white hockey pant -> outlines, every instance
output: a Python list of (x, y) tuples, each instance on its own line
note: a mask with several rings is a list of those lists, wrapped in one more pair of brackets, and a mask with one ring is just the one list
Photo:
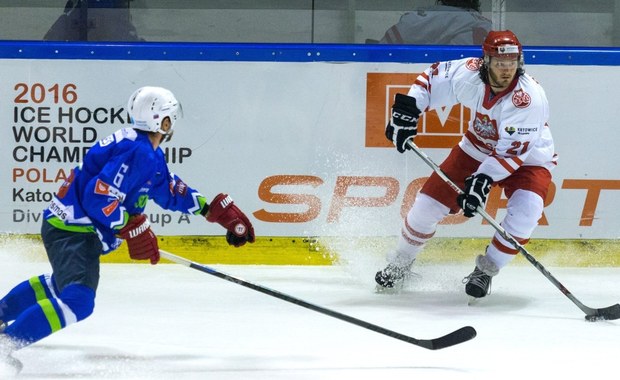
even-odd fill
[[(516, 190), (508, 200), (506, 215), (500, 225), (514, 238), (518, 241), (525, 241), (529, 240), (543, 213), (544, 203), (543, 199), (537, 194), (533, 192), (525, 190)], [(487, 249), (486, 254), (500, 269), (505, 266), (516, 257), (517, 252), (514, 246), (506, 240), (496, 231), (492, 242)]]
[(438, 223), (449, 214), (449, 208), (440, 203), (427, 195), (418, 192), (413, 205), (404, 219), (396, 250), (388, 255), (388, 262), (392, 263), (399, 266), (407, 266), (411, 264), (424, 247), (426, 242), (433, 237)]
[[(401, 266), (410, 265), (424, 247), (426, 242), (433, 237), (439, 222), (449, 214), (449, 208), (430, 197), (419, 192), (414, 203), (406, 216), (399, 237), (396, 251), (388, 254), (388, 262)], [(512, 236), (518, 240), (525, 240), (529, 239), (542, 215), (544, 203), (540, 196), (530, 191), (522, 190), (516, 190), (507, 203), (507, 213), (500, 225)], [(513, 260), (515, 256), (514, 247), (497, 232), (487, 250), (487, 255), (500, 269)], [(511, 253), (504, 253), (511, 250)]]

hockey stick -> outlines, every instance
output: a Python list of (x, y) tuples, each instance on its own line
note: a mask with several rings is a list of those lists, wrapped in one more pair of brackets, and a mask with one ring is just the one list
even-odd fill
[[(620, 318), (620, 304), (616, 304), (608, 307), (595, 309), (587, 306), (581, 302), (537, 260), (513, 237), (480, 206), (475, 210), (490, 224), (491, 224), (502, 237), (509, 242), (533, 265), (569, 299), (586, 314), (585, 318), (589, 321), (606, 320), (614, 320)], [(410, 140), (407, 143), (412, 150), (426, 163), (454, 190), (460, 195), (464, 192), (453, 182), (450, 179), (430, 157), (420, 150), (418, 146)]]
[(476, 331), (473, 327), (467, 326), (461, 328), (441, 337), (433, 339), (417, 339), (347, 315), (319, 306), (269, 288), (249, 282), (239, 278), (229, 275), (207, 266), (199, 264), (160, 249), (160, 256), (177, 263), (234, 283), (294, 304), (326, 315), (388, 336), (418, 346), (431, 350), (436, 350), (452, 346), (472, 339), (477, 335)]

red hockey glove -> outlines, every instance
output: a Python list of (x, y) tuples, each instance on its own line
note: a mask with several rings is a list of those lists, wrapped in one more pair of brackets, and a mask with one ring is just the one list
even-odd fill
[(157, 238), (151, 229), (148, 220), (144, 214), (131, 216), (126, 226), (119, 231), (119, 236), (127, 242), (129, 254), (132, 259), (139, 260), (145, 260), (150, 259), (151, 264), (156, 265), (160, 259), (160, 257)]
[(228, 244), (237, 247), (243, 246), (247, 242), (253, 243), (255, 240), (254, 230), (252, 225), (246, 216), (234, 203), (232, 199), (229, 195), (220, 193), (213, 200), (206, 210), (206, 219), (210, 222), (214, 222), (219, 224), (224, 227), (227, 231), (226, 237)]

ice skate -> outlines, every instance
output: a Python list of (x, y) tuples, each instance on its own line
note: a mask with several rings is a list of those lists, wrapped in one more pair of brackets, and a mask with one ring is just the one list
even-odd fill
[(17, 359), (12, 356), (16, 346), (14, 342), (9, 339), (5, 334), (0, 333), (0, 377), (4, 378), (4, 376), (14, 376), (20, 373), (24, 365)]
[(396, 293), (402, 290), (405, 281), (411, 274), (411, 264), (404, 266), (398, 266), (394, 264), (389, 264), (382, 270), (377, 272), (375, 276), (376, 286), (376, 293)]
[(465, 291), (470, 297), (468, 304), (474, 304), (478, 299), (482, 298), (491, 293), (491, 289), (492, 277), (498, 274), (499, 270), (495, 264), (485, 256), (479, 255), (476, 259), (476, 266), (472, 272), (462, 280), (465, 285)]

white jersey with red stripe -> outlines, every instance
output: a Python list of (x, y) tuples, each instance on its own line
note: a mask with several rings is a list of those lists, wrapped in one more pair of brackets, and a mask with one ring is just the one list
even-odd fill
[(468, 128), (459, 144), (466, 153), (482, 163), (475, 174), (482, 173), (488, 175), (495, 181), (499, 181), (507, 177), (523, 165), (530, 166), (541, 166), (550, 170), (555, 167), (557, 158), (554, 151), (553, 139), (548, 125), (549, 109), (546, 95), (541, 85), (526, 73), (515, 79), (507, 89), (497, 94), (493, 94), (489, 85), (484, 83), (480, 77), (479, 70), (482, 63), (482, 58), (466, 58), (458, 60), (435, 63), (420, 75), (410, 89), (408, 95), (414, 97), (420, 110), (425, 111), (453, 105), (460, 103), (471, 110), (471, 117)]

